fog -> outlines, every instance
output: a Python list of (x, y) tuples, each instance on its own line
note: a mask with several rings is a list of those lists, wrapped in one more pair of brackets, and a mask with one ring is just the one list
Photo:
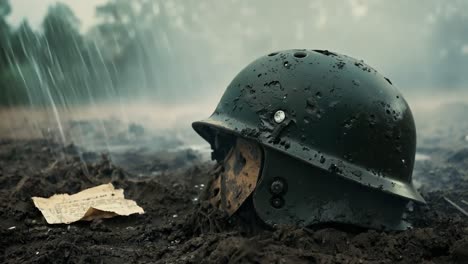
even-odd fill
[[(243, 1), (239, 0), (223, 1), (208, 0), (192, 1), (113, 0), (72, 2), (38, 1), (22, 1), (9, 5), (7, 0), (0, 0), (1, 41), (0, 76), (2, 114), (1, 134), (13, 137), (35, 137), (54, 132), (58, 140), (96, 146), (83, 132), (69, 131), (71, 121), (92, 120), (102, 131), (101, 141), (108, 146), (117, 125), (124, 131), (132, 124), (140, 124), (152, 133), (177, 135), (183, 140), (191, 142), (190, 121), (209, 116), (229, 82), (243, 67), (256, 58), (277, 50), (296, 48), (331, 50), (363, 60), (391, 80), (406, 96), (417, 117), (421, 116), (417, 123), (427, 125), (424, 119), (429, 111), (435, 111), (446, 102), (467, 102), (468, 74), (468, 1), (404, 0), (335, 1), (315, 0), (281, 1)], [(118, 122), (109, 127), (105, 120)], [(26, 20), (21, 22), (21, 13)]]

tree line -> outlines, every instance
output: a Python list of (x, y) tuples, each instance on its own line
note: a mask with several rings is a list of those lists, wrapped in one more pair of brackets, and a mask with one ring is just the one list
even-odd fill
[[(61, 2), (50, 6), (40, 26), (33, 29), (26, 20), (16, 27), (8, 24), (7, 19), (12, 11), (8, 0), (0, 0), (0, 105), (37, 105), (89, 103), (96, 101), (152, 96), (156, 100), (177, 102), (207, 95), (220, 84), (225, 85), (243, 65), (254, 58), (280, 48), (330, 48), (334, 46), (364, 54), (376, 53), (384, 65), (391, 65), (390, 78), (402, 87), (468, 88), (468, 18), (464, 13), (468, 5), (456, 2), (424, 1), (427, 5), (421, 6), (420, 1), (402, 5), (401, 1), (375, 2), (365, 19), (376, 23), (380, 21), (393, 22), (399, 26), (396, 32), (387, 31), (395, 25), (386, 23), (384, 40), (371, 38), (379, 35), (366, 34), (367, 30), (378, 31), (379, 27), (357, 20), (342, 1), (321, 5), (319, 0), (300, 0), (293, 5), (286, 1), (273, 4), (269, 0), (245, 1), (227, 1), (207, 0), (185, 1), (145, 0), (109, 0), (96, 8), (97, 23), (84, 33), (80, 28), (80, 21), (69, 7)], [(343, 25), (343, 20), (351, 28), (363, 30), (357, 35)], [(321, 24), (323, 17), (319, 14), (328, 14), (327, 24)], [(409, 15), (398, 17), (401, 10), (408, 10)], [(419, 41), (417, 46), (406, 39)], [(404, 50), (406, 44), (411, 46), (411, 50)], [(417, 60), (407, 54), (419, 55)], [(401, 20), (410, 23), (404, 26)], [(403, 34), (414, 34), (416, 38)], [(362, 35), (372, 41), (363, 40)]]
[(88, 103), (99, 100), (144, 96), (150, 94), (165, 100), (176, 96), (174, 91), (200, 80), (200, 75), (190, 74), (190, 69), (184, 69), (184, 65), (191, 65), (193, 61), (201, 61), (202, 53), (192, 55), (188, 48), (194, 48), (186, 43), (195, 35), (187, 34), (175, 24), (174, 14), (168, 14), (169, 7), (162, 1), (137, 0), (133, 1), (119, 0), (111, 0), (96, 8), (96, 16), (100, 22), (85, 33), (80, 32), (80, 21), (69, 7), (61, 2), (50, 6), (38, 30), (34, 30), (26, 20), (15, 28), (8, 24), (6, 19), (12, 11), (8, 0), (0, 0), (0, 105), (12, 105), (17, 104), (38, 105)]

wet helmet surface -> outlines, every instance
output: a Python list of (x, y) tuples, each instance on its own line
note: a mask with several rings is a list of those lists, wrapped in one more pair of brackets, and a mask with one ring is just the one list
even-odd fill
[(260, 57), (241, 71), (229, 85), (211, 117), (206, 120), (193, 123), (194, 129), (211, 144), (215, 152), (218, 147), (216, 141), (218, 133), (225, 133), (253, 141), (263, 147), (263, 158), (261, 175), (252, 196), (255, 209), (261, 219), (270, 224), (293, 224), (306, 225), (325, 222), (334, 222), (356, 224), (360, 226), (393, 229), (404, 229), (401, 219), (408, 201), (425, 202), (412, 184), (412, 172), (415, 158), (416, 138), (415, 124), (410, 108), (397, 88), (392, 85), (391, 81), (363, 62), (344, 55), (324, 50), (285, 50)]

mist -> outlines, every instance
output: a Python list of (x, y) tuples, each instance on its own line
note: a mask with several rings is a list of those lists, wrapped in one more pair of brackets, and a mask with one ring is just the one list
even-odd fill
[[(78, 17), (72, 8), (61, 2), (50, 4), (44, 17), (39, 24), (30, 25), (27, 19), (17, 25), (10, 25), (7, 18), (16, 11), (4, 0), (0, 4), (1, 37), (0, 78), (2, 115), (3, 119), (0, 132), (13, 137), (40, 137), (51, 134), (58, 140), (66, 143), (73, 142), (92, 147), (98, 145), (109, 146), (110, 142), (122, 142), (122, 137), (132, 138), (129, 128), (133, 124), (142, 125), (150, 135), (175, 135), (185, 142), (197, 141), (190, 130), (190, 122), (209, 116), (214, 109), (225, 88), (237, 73), (254, 59), (274, 51), (296, 48), (329, 50), (361, 59), (387, 77), (407, 96), (414, 112), (423, 119), (429, 111), (437, 111), (438, 107), (449, 101), (466, 101), (468, 84), (468, 21), (467, 15), (468, 1), (340, 1), (302, 0), (293, 2), (260, 0), (256, 1), (157, 1), (141, 0), (135, 1), (115, 0), (103, 1), (96, 6), (94, 14)], [(100, 136), (91, 140), (88, 135), (89, 125), (82, 126), (83, 120), (91, 120), (93, 129)], [(417, 119), (418, 124), (427, 124)]]

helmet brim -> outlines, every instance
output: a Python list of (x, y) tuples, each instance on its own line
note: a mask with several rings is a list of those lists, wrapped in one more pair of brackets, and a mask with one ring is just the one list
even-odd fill
[[(327, 162), (323, 162), (318, 159), (305, 158), (310, 156), (310, 150), (305, 151), (300, 142), (290, 141), (290, 145), (287, 151), (278, 144), (271, 143), (266, 140), (263, 140), (261, 136), (250, 136), (249, 133), (245, 133), (246, 130), (254, 130), (256, 126), (246, 124), (232, 119), (226, 118), (221, 115), (212, 115), (210, 118), (192, 123), (193, 129), (204, 139), (213, 146), (216, 133), (221, 132), (253, 140), (257, 142), (264, 147), (270, 148), (281, 152), (321, 169), (328, 171), (332, 165), (340, 164), (341, 169), (334, 173), (346, 179), (353, 181), (370, 188), (377, 189), (383, 192), (422, 204), (426, 203), (425, 199), (420, 195), (413, 184), (399, 181), (385, 177), (377, 177), (366, 169), (350, 163), (344, 160), (316, 150), (311, 150), (321, 154), (320, 155)], [(355, 172), (360, 172), (358, 177)]]

